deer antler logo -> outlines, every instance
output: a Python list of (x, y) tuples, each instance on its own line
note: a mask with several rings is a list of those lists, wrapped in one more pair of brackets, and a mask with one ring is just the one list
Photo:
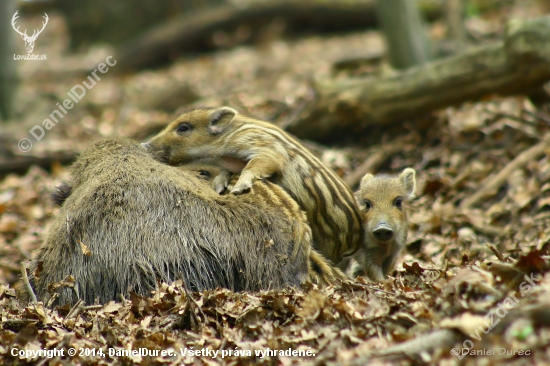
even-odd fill
[(17, 10), (12, 19), (11, 24), (15, 31), (20, 34), (23, 39), (25, 43), (25, 47), (28, 54), (32, 53), (35, 45), (35, 42), (38, 36), (44, 29), (47, 24), (49, 19), (46, 13), (45, 13), (43, 25), (41, 30), (34, 30), (32, 36), (28, 36), (26, 33), (27, 29), (23, 32), (19, 31), (19, 27), (16, 28), (16, 20), (19, 16), (18, 17), (18, 12)]

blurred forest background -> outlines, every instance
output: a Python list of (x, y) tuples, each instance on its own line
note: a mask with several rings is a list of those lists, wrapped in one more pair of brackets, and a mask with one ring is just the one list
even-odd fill
[[(291, 364), (442, 363), (453, 364), (550, 362), (550, 283), (548, 250), (550, 243), (550, 2), (546, 0), (299, 0), (98, 0), (0, 1), (0, 308), (1, 314), (0, 357), (6, 365), (16, 361), (9, 353), (10, 348), (93, 347), (150, 348), (209, 347), (213, 349), (312, 349), (317, 356), (310, 358), (277, 357), (212, 359), (205, 357), (172, 359), (75, 357), (72, 364), (140, 363), (157, 364), (183, 361), (198, 364)], [(48, 225), (58, 210), (49, 199), (53, 188), (68, 177), (67, 165), (91, 142), (106, 136), (125, 136), (143, 140), (159, 131), (181, 108), (194, 105), (229, 105), (250, 116), (273, 122), (295, 135), (354, 189), (364, 173), (396, 173), (409, 166), (417, 169), (417, 198), (411, 204), (409, 241), (396, 270), (385, 283), (373, 284), (360, 277), (348, 286), (322, 289), (307, 284), (304, 288), (237, 294), (221, 289), (186, 296), (178, 284), (161, 287), (152, 299), (134, 299), (104, 307), (48, 309), (41, 304), (24, 307), (14, 297), (13, 284), (21, 277), (20, 262), (29, 260), (48, 232)], [(92, 88), (39, 141), (29, 133), (63, 103), (74, 86), (86, 80), (110, 55), (116, 61)], [(537, 285), (520, 296), (520, 301), (499, 318), (499, 326), (489, 327), (486, 316), (521, 285), (525, 275), (537, 277)], [(30, 34), (43, 27), (46, 12), (48, 19), (31, 53), (47, 56), (47, 60), (14, 60), (14, 55), (26, 55), (25, 44), (15, 27)], [(454, 357), (450, 349), (465, 347), (467, 339), (478, 349), (505, 349), (504, 354)], [(33, 145), (25, 153), (17, 145), (25, 137)], [(518, 354), (529, 349), (529, 357)]]

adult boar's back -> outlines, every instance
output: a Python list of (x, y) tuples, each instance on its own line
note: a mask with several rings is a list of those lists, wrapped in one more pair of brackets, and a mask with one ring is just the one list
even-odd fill
[[(303, 213), (260, 202), (253, 195), (236, 197), (232, 195), (220, 196), (194, 174), (159, 163), (134, 141), (122, 139), (108, 139), (97, 143), (80, 155), (71, 168), (72, 180), (57, 199), (63, 203), (47, 237), (31, 266), (30, 281), (39, 300), (47, 301), (55, 291), (60, 295), (54, 304), (74, 303), (79, 299), (92, 304), (97, 298), (101, 304), (132, 292), (148, 296), (160, 281), (168, 283), (182, 278), (192, 291), (223, 287), (236, 291), (251, 291), (297, 285), (307, 277), (311, 232)], [(74, 277), (74, 287), (58, 285), (69, 278)], [(265, 183), (257, 182), (259, 190)]]

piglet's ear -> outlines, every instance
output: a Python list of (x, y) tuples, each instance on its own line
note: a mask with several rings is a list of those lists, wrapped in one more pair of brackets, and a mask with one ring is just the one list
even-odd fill
[(373, 176), (375, 175), (368, 173), (361, 179), (360, 186), (360, 190), (363, 190), (368, 182), (375, 177)]
[(217, 134), (222, 132), (238, 113), (237, 111), (229, 107), (222, 107), (213, 111), (210, 116), (210, 124), (209, 128), (211, 132)]
[(407, 196), (411, 196), (415, 194), (414, 193), (416, 185), (415, 170), (411, 168), (407, 168), (399, 175), (399, 179), (403, 185), (404, 188), (407, 195)]

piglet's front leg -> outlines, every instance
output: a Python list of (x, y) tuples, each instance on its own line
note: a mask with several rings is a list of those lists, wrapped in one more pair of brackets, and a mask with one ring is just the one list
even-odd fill
[(242, 171), (238, 180), (231, 191), (234, 194), (241, 194), (249, 190), (256, 180), (267, 178), (281, 170), (280, 162), (272, 157), (266, 157), (258, 156), (250, 160)]
[(212, 185), (213, 189), (219, 194), (223, 193), (229, 185), (232, 173), (228, 170), (222, 169), (218, 175), (214, 178)]

